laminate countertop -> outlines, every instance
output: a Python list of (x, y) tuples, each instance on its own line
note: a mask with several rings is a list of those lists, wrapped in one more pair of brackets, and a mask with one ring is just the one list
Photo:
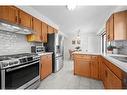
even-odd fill
[(37, 55), (40, 55), (38, 56), (46, 55), (53, 54), (53, 52), (45, 52)]
[(72, 54), (81, 54), (94, 55), (100, 55), (101, 56), (113, 64), (118, 67), (122, 70), (127, 73), (127, 63), (125, 62), (120, 61), (112, 57), (113, 56), (123, 57), (127, 57), (127, 55), (113, 54), (105, 54), (95, 53), (91, 53), (87, 52), (89, 53), (85, 52), (75, 52)]

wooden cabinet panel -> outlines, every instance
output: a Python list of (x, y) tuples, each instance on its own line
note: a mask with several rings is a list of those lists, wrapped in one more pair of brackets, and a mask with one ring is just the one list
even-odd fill
[(109, 19), (106, 23), (106, 35), (107, 41), (110, 41), (110, 21)]
[(86, 61), (83, 59), (77, 59), (75, 60), (74, 69), (74, 74), (75, 74), (83, 76), (90, 77), (90, 61)]
[(52, 55), (48, 54), (50, 55), (45, 55), (41, 56), (41, 63), (40, 61), (41, 67), (40, 73), (41, 75), (41, 79), (44, 79), (45, 78), (52, 73)]
[(110, 62), (104, 59), (105, 61), (106, 66), (113, 72), (115, 72), (113, 73), (117, 75), (117, 78), (118, 76), (121, 80), (122, 78), (122, 73), (123, 73), (121, 69), (117, 67)]
[(47, 36), (48, 28), (47, 24), (42, 22), (42, 42), (46, 43), (47, 41)]
[(54, 33), (58, 33), (58, 30), (54, 28)]
[(108, 40), (113, 41), (114, 39), (114, 15), (112, 15), (109, 19), (109, 23), (110, 21), (109, 25), (109, 29), (110, 39)]
[(114, 40), (114, 15), (111, 15), (111, 16), (106, 23), (106, 31), (107, 41), (111, 41)]
[(54, 33), (54, 31), (53, 27), (49, 26), (48, 27), (48, 34), (50, 34)]
[(41, 21), (35, 18), (33, 18), (32, 22), (33, 20), (32, 24), (33, 22), (32, 26), (33, 25), (32, 27), (35, 33), (35, 35), (34, 33), (35, 39), (33, 40), (40, 42), (41, 42), (41, 30), (42, 26), (41, 25)]
[(99, 79), (97, 78), (99, 78), (98, 69), (99, 71), (98, 64), (98, 60), (92, 60), (91, 63), (90, 67), (91, 65), (91, 71), (90, 69), (91, 73), (91, 78)]
[(121, 89), (122, 87), (122, 83), (120, 79), (111, 71), (110, 71), (108, 67), (105, 66), (105, 78), (104, 82), (105, 84), (105, 88), (110, 89)]
[(114, 31), (115, 35), (114, 36), (114, 40), (126, 40), (127, 38), (127, 11), (122, 11), (124, 12), (119, 12), (114, 14)]
[(11, 23), (15, 23), (13, 24), (18, 23), (18, 9), (16, 7), (10, 6), (0, 6), (0, 11), (1, 15), (0, 13), (0, 19), (7, 21)]
[(19, 24), (23, 26), (28, 28), (32, 28), (32, 16), (21, 10), (19, 10)]

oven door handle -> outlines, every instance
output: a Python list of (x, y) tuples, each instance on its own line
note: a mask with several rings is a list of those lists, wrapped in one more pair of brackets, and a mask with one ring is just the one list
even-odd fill
[(6, 69), (6, 72), (9, 72), (20, 69), (31, 65), (38, 63), (40, 61), (38, 61), (28, 64), (16, 67), (12, 68)]

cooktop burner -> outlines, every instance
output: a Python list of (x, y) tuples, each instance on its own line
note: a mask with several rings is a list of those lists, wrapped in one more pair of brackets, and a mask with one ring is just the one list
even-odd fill
[(0, 61), (6, 60), (10, 60), (10, 58), (8, 57), (0, 57)]
[(38, 54), (28, 53), (21, 53), (23, 54), (18, 54), (10, 55), (0, 56), (0, 67), (2, 68), (6, 68), (18, 65), (25, 64), (32, 61), (36, 60), (40, 59), (39, 58)]

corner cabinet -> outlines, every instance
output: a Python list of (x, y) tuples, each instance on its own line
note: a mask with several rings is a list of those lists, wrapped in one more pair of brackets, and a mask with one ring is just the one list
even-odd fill
[(122, 12), (118, 12), (111, 15), (109, 19), (108, 19), (106, 23), (106, 27), (107, 41), (118, 40), (127, 40), (127, 18), (126, 20), (127, 16), (127, 11), (120, 11)]
[(52, 54), (45, 54), (47, 55), (43, 55), (41, 56), (40, 65), (41, 66), (40, 71), (41, 80), (45, 78), (52, 73)]

